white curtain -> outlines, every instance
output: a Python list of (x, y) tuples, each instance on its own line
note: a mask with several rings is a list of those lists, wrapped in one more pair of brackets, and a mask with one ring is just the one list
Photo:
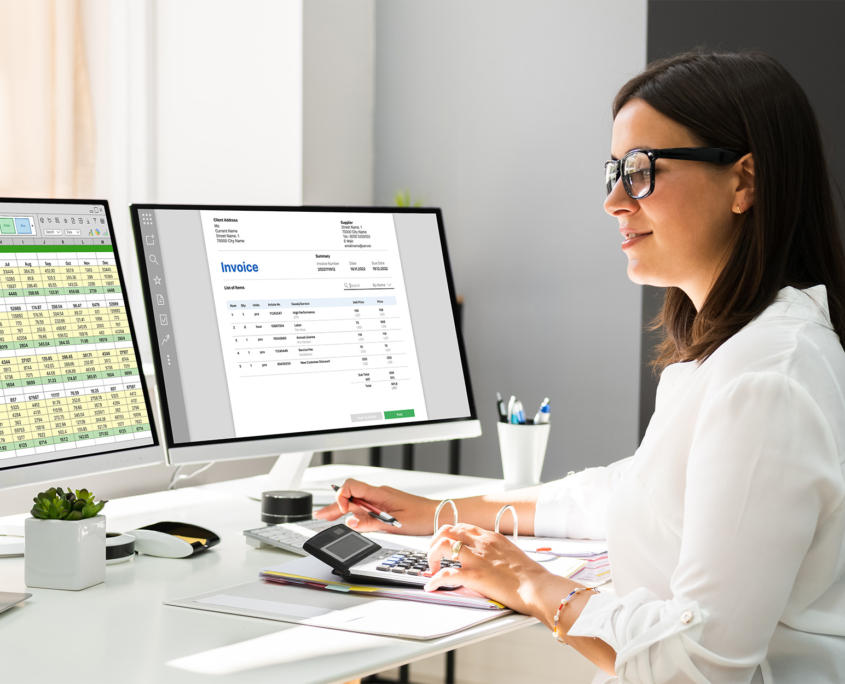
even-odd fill
[(95, 146), (95, 125), (83, 26), (81, 0), (0, 0), (0, 24), (4, 29), (0, 45), (0, 196), (86, 197), (92, 194), (94, 180)]

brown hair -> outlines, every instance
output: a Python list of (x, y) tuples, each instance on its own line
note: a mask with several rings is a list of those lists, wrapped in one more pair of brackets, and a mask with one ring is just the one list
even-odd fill
[(768, 307), (784, 286), (803, 289), (820, 284), (826, 285), (832, 326), (845, 348), (845, 255), (817, 119), (807, 96), (796, 80), (774, 59), (758, 51), (719, 53), (698, 50), (655, 62), (623, 86), (613, 102), (613, 118), (628, 101), (639, 98), (664, 115), (686, 127), (703, 146), (725, 148), (752, 154), (755, 164), (755, 203), (745, 214), (723, 267), (699, 312), (680, 288), (666, 287), (663, 308), (652, 325), (664, 333), (653, 364), (657, 371), (676, 361), (705, 360), (725, 342)]

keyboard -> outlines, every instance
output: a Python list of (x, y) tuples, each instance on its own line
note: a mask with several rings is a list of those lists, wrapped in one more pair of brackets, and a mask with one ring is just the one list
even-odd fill
[(318, 519), (272, 525), (244, 531), (246, 543), (257, 548), (263, 548), (267, 546), (274, 546), (293, 553), (304, 556), (309, 555), (302, 548), (306, 540), (320, 532), (333, 526), (343, 523), (349, 514), (334, 521), (329, 521)]

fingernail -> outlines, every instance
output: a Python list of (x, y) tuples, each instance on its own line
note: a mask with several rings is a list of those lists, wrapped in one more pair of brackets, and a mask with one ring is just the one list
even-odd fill
[(356, 517), (352, 516), (348, 518), (347, 517), (346, 523), (348, 526), (353, 528), (358, 526), (359, 522), (359, 521)]

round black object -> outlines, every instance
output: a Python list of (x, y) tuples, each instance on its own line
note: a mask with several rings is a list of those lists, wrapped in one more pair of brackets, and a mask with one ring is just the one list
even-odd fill
[(312, 519), (312, 493), (298, 491), (270, 491), (262, 493), (261, 521), (270, 524), (276, 524), (308, 520)]

